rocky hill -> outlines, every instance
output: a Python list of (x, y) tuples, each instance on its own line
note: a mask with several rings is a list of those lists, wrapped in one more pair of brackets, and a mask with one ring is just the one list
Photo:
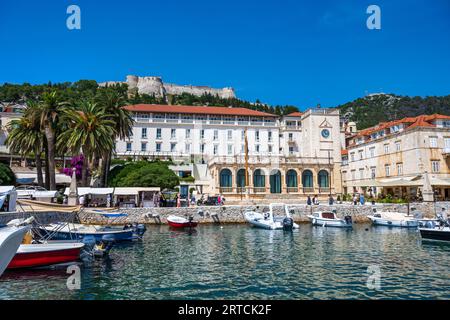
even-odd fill
[(416, 116), (423, 114), (431, 114), (438, 113), (446, 115), (450, 115), (450, 95), (445, 96), (413, 97), (390, 94), (372, 94), (338, 106), (342, 117), (350, 121), (356, 121), (358, 129), (362, 129), (373, 126), (381, 122)]

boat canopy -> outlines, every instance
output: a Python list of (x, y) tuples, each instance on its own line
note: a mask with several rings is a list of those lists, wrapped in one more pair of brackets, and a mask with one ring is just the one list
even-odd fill
[(7, 200), (8, 202), (8, 211), (11, 212), (16, 211), (17, 192), (14, 186), (0, 186), (0, 208), (3, 207), (5, 201)]
[[(82, 196), (90, 194), (97, 195), (105, 195), (112, 194), (114, 189), (115, 188), (98, 188), (82, 187), (78, 187), (77, 190), (78, 196)], [(70, 191), (70, 188), (66, 188), (64, 193), (65, 195), (69, 195)]]
[(114, 190), (114, 195), (138, 195), (140, 191), (141, 192), (159, 192), (161, 188), (157, 187), (115, 187)]

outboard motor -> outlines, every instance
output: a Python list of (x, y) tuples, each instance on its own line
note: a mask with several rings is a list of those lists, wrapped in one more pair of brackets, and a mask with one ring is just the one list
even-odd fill
[(294, 223), (293, 219), (289, 217), (285, 217), (283, 220), (283, 230), (286, 231), (292, 231), (293, 229)]
[(135, 224), (133, 227), (134, 233), (137, 237), (142, 238), (147, 229), (145, 225), (146, 224)]
[(102, 236), (102, 240), (96, 245), (93, 252), (95, 257), (96, 256), (102, 257), (108, 255), (113, 246), (115, 242), (115, 239), (113, 235), (109, 234), (106, 234)]
[(348, 224), (352, 224), (352, 217), (350, 215), (346, 215), (344, 218), (344, 219), (347, 225)]

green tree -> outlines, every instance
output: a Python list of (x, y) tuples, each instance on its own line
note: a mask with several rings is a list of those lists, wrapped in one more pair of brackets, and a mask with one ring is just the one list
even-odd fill
[(92, 166), (94, 157), (103, 155), (113, 148), (114, 138), (116, 135), (115, 123), (111, 119), (111, 115), (106, 113), (104, 108), (93, 102), (84, 100), (79, 103), (74, 105), (64, 110), (62, 118), (67, 125), (67, 129), (61, 133), (58, 140), (58, 144), (64, 144), (71, 150), (73, 154), (77, 154), (81, 151), (84, 157), (82, 172), (82, 180), (81, 184), (84, 186), (89, 186), (88, 168)]
[(15, 185), (16, 183), (16, 178), (14, 172), (12, 171), (10, 167), (2, 163), (0, 163), (0, 185)]

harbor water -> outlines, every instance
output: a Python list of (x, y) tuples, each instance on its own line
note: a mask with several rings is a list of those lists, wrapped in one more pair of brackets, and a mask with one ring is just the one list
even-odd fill
[(417, 230), (399, 229), (358, 224), (351, 230), (314, 227), (304, 223), (299, 229), (292, 232), (270, 231), (252, 228), (247, 225), (200, 225), (194, 233), (175, 231), (166, 226), (150, 226), (142, 241), (117, 245), (112, 250), (108, 259), (98, 259), (92, 262), (80, 263), (80, 289), (70, 290), (67, 285), (68, 274), (65, 267), (34, 270), (7, 271), (0, 279), (0, 299), (232, 299), (450, 299), (450, 245), (423, 243)]

